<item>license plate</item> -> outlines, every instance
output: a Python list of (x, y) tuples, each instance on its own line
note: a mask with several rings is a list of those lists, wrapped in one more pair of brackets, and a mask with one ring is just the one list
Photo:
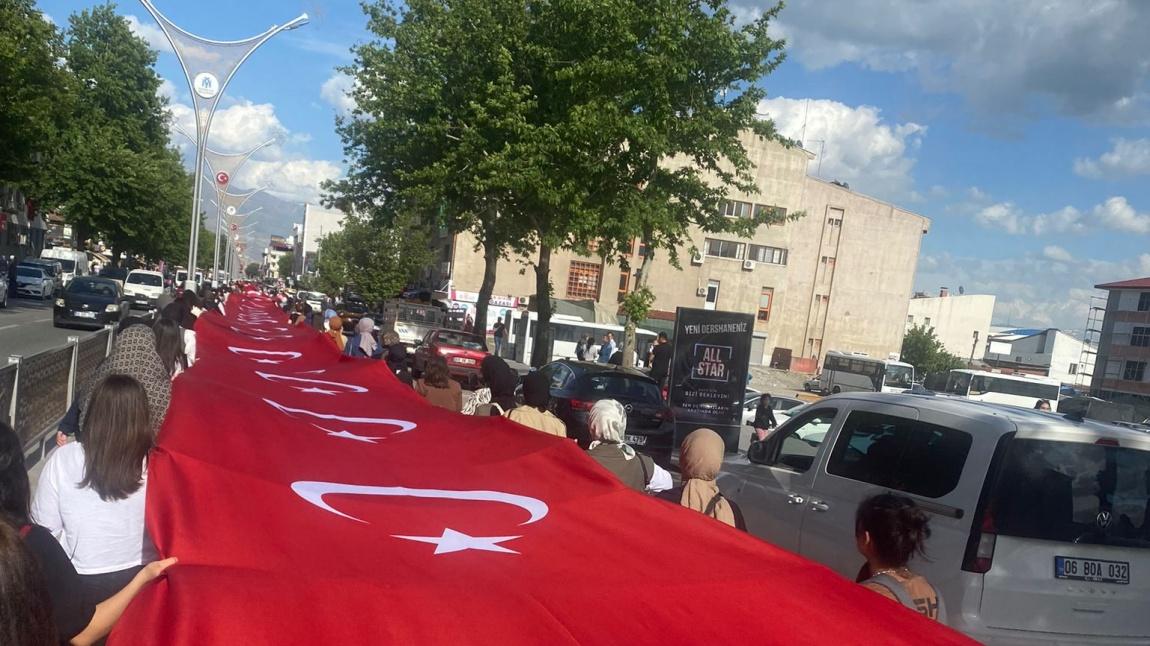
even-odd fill
[(456, 358), (455, 361), (456, 363), (464, 365), (476, 365), (476, 360), (468, 358)]
[(625, 435), (625, 442), (632, 445), (639, 446), (644, 446), (647, 441), (647, 437), (639, 435)]
[(96, 312), (90, 312), (78, 311), (74, 313), (76, 317), (81, 318), (92, 319), (96, 319)]
[(1055, 556), (1055, 578), (1063, 579), (1129, 585), (1130, 567), (1128, 562)]

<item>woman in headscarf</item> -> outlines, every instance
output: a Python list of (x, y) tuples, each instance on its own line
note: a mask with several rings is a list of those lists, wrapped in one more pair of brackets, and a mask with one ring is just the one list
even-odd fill
[(711, 429), (700, 428), (687, 435), (681, 446), (679, 464), (684, 484), (659, 494), (660, 498), (690, 508), (743, 531), (747, 530), (741, 511), (735, 503), (726, 499), (721, 493), (715, 481), (721, 469), (725, 448), (724, 439)]
[(333, 313), (334, 314), (326, 319), (324, 336), (330, 339), (340, 353), (344, 352), (346, 345), (346, 340), (343, 334), (343, 323), (341, 317)]
[[(484, 358), (480, 366), (480, 374), (486, 387), (477, 393), (477, 398), (480, 403), (475, 408), (475, 415), (482, 416), (503, 416), (517, 407), (515, 391), (519, 377), (502, 358), (492, 355)], [(483, 394), (482, 390), (488, 391)]]
[(374, 322), (372, 318), (364, 317), (357, 322), (354, 335), (348, 341), (345, 348), (345, 354), (352, 357), (380, 359), (382, 355), (382, 346), (376, 342), (374, 335)]
[(523, 387), (524, 404), (505, 414), (508, 419), (533, 429), (558, 437), (567, 438), (565, 424), (549, 410), (550, 400), (550, 379), (541, 372), (536, 371), (530, 373), (525, 377)]
[(152, 328), (145, 326), (137, 325), (126, 329), (117, 337), (112, 352), (96, 369), (90, 378), (89, 387), (75, 399), (73, 405), (59, 425), (56, 443), (62, 446), (67, 440), (67, 436), (77, 436), (85, 421), (87, 405), (93, 386), (112, 373), (134, 377), (146, 390), (152, 424), (151, 428), (153, 433), (158, 431), (166, 415), (171, 400), (171, 379), (156, 349), (156, 338)]
[(413, 385), (413, 378), (408, 366), (407, 349), (396, 332), (391, 330), (384, 333), (382, 339), (385, 355), (385, 360), (392, 373), (403, 383), (409, 386)]
[(660, 492), (672, 488), (673, 484), (671, 475), (647, 456), (636, 453), (625, 441), (627, 418), (626, 410), (617, 400), (605, 399), (595, 403), (589, 415), (589, 428), (592, 441), (587, 452), (594, 460), (617, 477), (624, 484), (637, 491)]

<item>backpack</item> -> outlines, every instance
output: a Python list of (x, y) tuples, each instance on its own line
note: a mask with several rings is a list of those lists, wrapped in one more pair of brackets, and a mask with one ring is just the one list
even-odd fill
[[(929, 617), (916, 605), (915, 601), (900, 582), (892, 576), (884, 573), (872, 577), (863, 582), (877, 584), (889, 590), (896, 598), (900, 604), (909, 609)], [(947, 619), (944, 598), (935, 586), (928, 582), (938, 602), (937, 615), (937, 621), (946, 625)]]

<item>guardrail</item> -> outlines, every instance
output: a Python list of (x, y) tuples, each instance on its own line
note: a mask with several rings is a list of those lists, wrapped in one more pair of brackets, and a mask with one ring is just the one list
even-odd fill
[(77, 336), (69, 337), (66, 345), (27, 356), (15, 355), (9, 357), (7, 366), (0, 367), (0, 415), (14, 428), (24, 447), (27, 466), (31, 466), (40, 460), (50, 448), (56, 426), (72, 404), (75, 397), (86, 389), (97, 366), (111, 351), (114, 338), (113, 328), (109, 326), (100, 331), (82, 338)]

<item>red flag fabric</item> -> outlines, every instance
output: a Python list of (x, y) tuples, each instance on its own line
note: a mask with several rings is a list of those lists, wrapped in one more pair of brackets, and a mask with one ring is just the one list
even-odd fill
[(205, 313), (197, 324), (198, 363), (175, 381), (172, 404), (149, 466), (146, 523), (162, 555), (180, 557), (180, 563), (136, 599), (111, 636), (113, 646), (236, 644), (704, 644), (966, 644), (969, 640), (846, 580), (829, 570), (686, 509), (629, 490), (568, 441), (532, 431), (501, 418), (466, 417), (429, 406), (377, 361), (343, 358), (329, 341), (310, 329), (288, 326), (270, 300), (249, 292), (228, 301), (228, 317)]

